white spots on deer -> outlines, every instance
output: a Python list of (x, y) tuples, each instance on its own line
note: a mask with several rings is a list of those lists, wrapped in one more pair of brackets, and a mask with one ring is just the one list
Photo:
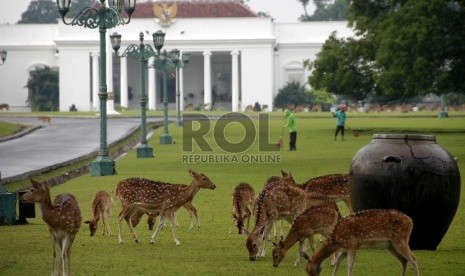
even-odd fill
[(410, 217), (396, 210), (376, 209), (371, 209), (352, 214), (343, 219), (338, 223), (333, 231), (322, 247), (313, 255), (307, 265), (307, 271), (309, 275), (315, 276), (320, 274), (322, 261), (338, 250), (342, 249), (343, 251), (338, 257), (334, 265), (333, 275), (335, 275), (342, 260), (347, 257), (348, 267), (348, 275), (350, 276), (354, 267), (356, 249), (367, 248), (385, 248), (394, 256), (398, 259), (402, 267), (402, 275), (405, 275), (407, 262), (411, 263), (417, 276), (419, 275), (418, 265), (414, 256), (409, 247), (409, 240), (413, 227), (413, 223)]
[[(50, 194), (50, 187), (46, 184), (37, 182), (31, 179), (32, 187), (29, 191), (22, 195), (21, 200), (28, 203), (37, 202), (40, 206), (43, 220), (47, 223), (50, 232), (52, 236), (53, 254), (53, 275), (59, 275), (61, 268), (64, 276), (70, 275), (70, 250), (76, 235), (80, 228), (81, 222), (81, 213), (76, 199), (70, 194), (57, 195), (52, 205)], [(57, 251), (61, 256), (56, 258)]]
[[(205, 174), (189, 170), (192, 180), (189, 186), (184, 185), (164, 183), (157, 183), (157, 185), (153, 185), (150, 180), (139, 178), (131, 178), (124, 180), (118, 184), (117, 191), (117, 196), (124, 204), (118, 220), (119, 242), (123, 243), (121, 228), (121, 219), (126, 219), (134, 240), (138, 242), (136, 234), (132, 225), (128, 220), (134, 214), (142, 212), (149, 212), (161, 214), (161, 218), (157, 229), (152, 236), (151, 242), (153, 243), (157, 235), (163, 227), (166, 216), (169, 219), (176, 246), (180, 244), (177, 238), (173, 218), (173, 214), (183, 205), (191, 201), (200, 188), (211, 189), (215, 189), (216, 187)], [(130, 203), (126, 198), (127, 193), (132, 194), (129, 198), (136, 200)]]

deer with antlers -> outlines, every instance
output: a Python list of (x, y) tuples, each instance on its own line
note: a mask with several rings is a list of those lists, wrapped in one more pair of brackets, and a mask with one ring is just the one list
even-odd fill
[[(141, 191), (132, 205), (124, 206), (118, 218), (119, 242), (123, 243), (121, 232), (121, 222), (123, 218), (130, 217), (134, 214), (141, 211), (155, 213), (161, 215), (159, 224), (150, 241), (154, 243), (156, 236), (163, 227), (166, 217), (169, 219), (174, 239), (176, 245), (181, 245), (176, 235), (173, 217), (173, 213), (186, 203), (192, 200), (200, 188), (213, 189), (217, 188), (206, 175), (202, 173), (198, 173), (189, 169), (189, 173), (192, 178), (192, 183), (188, 186), (176, 184), (162, 183), (155, 185), (149, 180), (141, 178), (130, 178), (122, 181), (129, 183), (126, 189), (119, 189), (120, 198), (126, 198), (126, 194), (133, 195), (131, 189), (136, 189)], [(138, 242), (136, 234), (130, 222), (127, 221), (134, 240)]]
[(249, 261), (255, 261), (258, 256), (263, 257), (266, 255), (266, 241), (264, 244), (260, 254), (260, 241), (262, 236), (267, 237), (269, 233), (272, 224), (277, 220), (286, 219), (290, 224), (295, 220), (297, 216), (304, 212), (307, 208), (328, 203), (329, 199), (322, 195), (311, 194), (298, 187), (294, 184), (295, 182), (290, 172), (281, 178), (282, 185), (276, 185), (274, 188), (260, 192), (256, 203), (255, 218), (255, 225), (252, 232), (245, 231), (248, 235), (246, 242), (246, 246), (249, 252)]
[(94, 235), (98, 229), (98, 222), (101, 218), (104, 226), (102, 234), (112, 235), (111, 229), (109, 224), (109, 220), (111, 205), (113, 201), (109, 193), (105, 191), (98, 191), (94, 197), (92, 204), (92, 210), (93, 216), (92, 220), (88, 220), (83, 222), (89, 225), (90, 232), (90, 236), (94, 236)]
[(342, 219), (336, 226), (330, 236), (319, 250), (315, 253), (308, 262), (306, 269), (309, 275), (316, 276), (320, 274), (322, 262), (333, 253), (341, 249), (345, 250), (337, 257), (332, 275), (336, 275), (339, 265), (344, 258), (348, 257), (347, 275), (350, 276), (353, 270), (355, 260), (356, 250), (363, 248), (385, 248), (394, 256), (399, 260), (402, 266), (402, 275), (405, 276), (407, 263), (411, 263), (417, 276), (419, 276), (418, 266), (415, 257), (409, 247), (409, 240), (413, 227), (413, 223), (411, 218), (399, 211), (391, 209), (371, 209), (352, 214)]
[[(59, 275), (61, 268), (64, 276), (70, 275), (70, 257), (71, 247), (81, 225), (81, 213), (77, 202), (74, 196), (70, 194), (61, 194), (56, 196), (53, 204), (50, 195), (50, 188), (48, 184), (44, 183), (40, 183), (31, 179), (32, 187), (24, 194), (20, 198), (23, 202), (30, 203), (36, 202), (39, 204), (43, 220), (47, 223), (50, 234), (51, 233), (53, 248), (53, 275)], [(61, 255), (56, 259), (57, 252)]]
[(279, 264), (283, 259), (287, 251), (296, 243), (299, 242), (299, 252), (296, 260), (293, 266), (297, 266), (300, 262), (302, 256), (308, 259), (305, 243), (307, 238), (309, 240), (312, 251), (315, 252), (314, 234), (320, 234), (326, 238), (328, 238), (335, 226), (342, 217), (339, 211), (338, 205), (334, 202), (327, 202), (329, 203), (316, 206), (313, 206), (307, 209), (295, 219), (285, 239), (278, 243), (274, 243), (273, 255), (273, 266), (277, 268)]
[(238, 230), (238, 234), (242, 234), (242, 233), (244, 227), (244, 223), (247, 219), (247, 225), (246, 229), (248, 229), (250, 220), (251, 212), (249, 207), (253, 208), (254, 200), (255, 196), (255, 192), (251, 185), (247, 183), (239, 183), (234, 189), (232, 196), (233, 214), (232, 212), (233, 220), (229, 232), (230, 233), (232, 232), (232, 228), (235, 222), (237, 226)]

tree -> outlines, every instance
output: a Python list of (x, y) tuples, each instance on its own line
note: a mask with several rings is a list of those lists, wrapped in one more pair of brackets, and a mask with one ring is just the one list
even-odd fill
[(46, 0), (33, 0), (29, 5), (27, 10), (23, 14), (22, 12), (21, 18), (18, 22), (18, 24), (52, 24), (58, 22), (59, 15), (56, 3), (54, 1)]
[(305, 86), (296, 81), (291, 82), (287, 83), (284, 87), (280, 89), (278, 93), (274, 99), (274, 106), (278, 108), (284, 108), (289, 105), (301, 105), (310, 104), (310, 94), (306, 91)]
[(359, 100), (368, 95), (382, 95), (388, 99), (407, 97), (432, 93), (441, 94), (453, 92), (465, 93), (465, 83), (461, 80), (465, 73), (465, 8), (459, 1), (441, 0), (420, 1), (410, 0), (353, 0), (348, 8), (349, 26), (354, 28), (357, 37), (350, 39), (338, 39), (334, 36), (327, 40), (316, 60), (307, 64), (307, 68), (315, 70), (309, 78), (309, 84), (333, 93), (348, 95)]
[[(23, 14), (22, 12), (21, 18), (18, 22), (18, 24), (52, 24), (57, 23), (60, 17), (57, 6), (56, 2), (51, 0), (33, 0), (29, 5), (27, 10)], [(74, 18), (83, 8), (92, 6), (93, 0), (75, 0), (71, 2), (69, 14), (68, 12), (67, 17)]]
[(27, 101), (26, 101), (33, 111), (57, 111), (59, 106), (59, 74), (57, 68), (52, 68), (48, 66), (39, 67), (29, 73), (29, 78), (26, 86), (29, 91)]

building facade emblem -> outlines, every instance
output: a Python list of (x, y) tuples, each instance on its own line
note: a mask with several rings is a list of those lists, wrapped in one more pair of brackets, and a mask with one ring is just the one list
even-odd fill
[(154, 3), (153, 7), (154, 15), (155, 16), (158, 23), (159, 24), (163, 27), (167, 27), (171, 25), (175, 20), (174, 19), (177, 13), (177, 3), (174, 3), (170, 5), (166, 3), (159, 4), (155, 3)]

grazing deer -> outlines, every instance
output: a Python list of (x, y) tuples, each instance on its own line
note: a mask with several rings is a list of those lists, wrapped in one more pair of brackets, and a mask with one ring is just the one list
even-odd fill
[(348, 174), (329, 174), (310, 179), (300, 186), (308, 192), (313, 193), (322, 194), (333, 200), (338, 201), (343, 201), (348, 208), (350, 212), (353, 212), (351, 206), (348, 188)]
[(248, 229), (250, 220), (251, 212), (249, 207), (253, 208), (254, 200), (255, 196), (255, 192), (251, 185), (247, 183), (239, 183), (234, 189), (232, 196), (233, 214), (233, 221), (230, 228), (229, 233), (231, 233), (234, 222), (238, 222), (236, 223), (238, 230), (238, 234), (242, 234), (242, 228), (243, 230), (245, 220), (247, 220), (247, 225), (246, 229)]
[(271, 226), (276, 220), (286, 219), (291, 224), (295, 218), (311, 206), (325, 204), (330, 200), (326, 197), (321, 195), (311, 194), (306, 192), (292, 183), (295, 183), (290, 172), (281, 178), (282, 185), (276, 185), (273, 189), (267, 190), (263, 190), (259, 195), (257, 200), (255, 213), (256, 215), (254, 228), (251, 232), (245, 231), (248, 235), (246, 242), (246, 246), (249, 252), (249, 261), (255, 261), (259, 255), (263, 258), (266, 254), (266, 240), (260, 254), (260, 243), (262, 232), (266, 238), (268, 236)]
[[(282, 177), (276, 176), (270, 176), (265, 182), (263, 186), (263, 190), (270, 190), (274, 188), (275, 186), (284, 184), (280, 181)], [(280, 228), (279, 235), (281, 239), (281, 241), (284, 237), (284, 220), (280, 220)], [(275, 240), (277, 240), (278, 235), (277, 234), (277, 229), (276, 222), (274, 222), (273, 225), (273, 235)], [(255, 209), (256, 201), (255, 203), (254, 201), (254, 211)], [(284, 173), (283, 171), (280, 172)], [(270, 239), (269, 237), (266, 238)]]
[[(151, 241), (153, 244), (159, 231), (163, 228), (166, 217), (170, 220), (171, 227), (174, 239), (176, 245), (181, 245), (176, 235), (173, 217), (173, 213), (186, 203), (191, 201), (200, 188), (215, 189), (216, 187), (207, 176), (202, 173), (198, 173), (192, 170), (188, 170), (193, 180), (189, 186), (172, 184), (163, 184), (153, 185), (152, 181), (140, 178), (130, 178), (122, 181), (131, 183), (127, 189), (120, 189), (119, 193), (123, 199), (128, 191), (131, 195), (130, 187), (144, 191), (138, 197), (137, 201), (128, 206), (123, 206), (123, 209), (119, 215), (118, 222), (119, 238), (119, 242), (123, 243), (121, 232), (121, 221), (123, 218), (130, 217), (135, 213), (140, 211), (161, 214), (161, 218), (157, 229), (152, 236)], [(131, 224), (127, 221), (134, 240), (138, 242), (136, 234)]]
[(102, 234), (112, 235), (111, 230), (109, 223), (109, 219), (112, 200), (110, 194), (104, 191), (100, 191), (96, 193), (96, 194), (92, 203), (93, 220), (89, 221), (84, 221), (84, 223), (89, 224), (90, 236), (94, 236), (98, 228), (98, 222), (101, 217), (103, 222), (104, 228)]
[(0, 110), (4, 110), (9, 111), (10, 109), (8, 104), (4, 103), (2, 104), (0, 104)]
[(308, 260), (305, 244), (306, 239), (310, 240), (310, 245), (313, 252), (315, 252), (314, 235), (317, 234), (321, 234), (327, 239), (335, 226), (342, 217), (339, 211), (337, 204), (334, 202), (327, 202), (329, 203), (317, 206), (313, 206), (307, 209), (295, 219), (285, 239), (279, 242), (278, 244), (274, 243), (273, 255), (273, 266), (277, 267), (284, 257), (287, 251), (297, 242), (299, 242), (299, 252), (296, 260), (293, 266), (297, 266), (300, 262), (302, 255)]
[[(59, 275), (61, 267), (65, 276), (70, 275), (70, 253), (72, 245), (76, 235), (80, 228), (81, 222), (81, 213), (76, 200), (73, 195), (67, 194), (57, 195), (52, 205), (50, 194), (50, 187), (46, 184), (37, 182), (31, 179), (32, 187), (24, 194), (20, 198), (23, 202), (30, 203), (37, 202), (39, 204), (43, 219), (47, 224), (52, 237), (53, 249), (53, 275)], [(57, 261), (56, 255), (58, 251), (60, 255)]]
[[(145, 192), (144, 187), (140, 186), (134, 186), (131, 181), (122, 181), (117, 185), (116, 190), (116, 195), (117, 199), (121, 201), (123, 208), (127, 207), (135, 202), (141, 201), (138, 198), (143, 198)], [(189, 213), (191, 222), (189, 229), (192, 230), (195, 221), (197, 225), (197, 229), (200, 229), (200, 222), (197, 210), (191, 201), (184, 203), (183, 207), (187, 209)], [(128, 224), (130, 219), (131, 226), (136, 227), (145, 213), (146, 212), (140, 211), (135, 213), (129, 218), (129, 216), (124, 217)], [(153, 230), (158, 214), (149, 212), (147, 212), (147, 222), (149, 230)], [(149, 184), (158, 185), (172, 185), (172, 184), (155, 181), (144, 179), (143, 181)], [(178, 184), (179, 187), (183, 186), (187, 187), (188, 185)], [(124, 190), (124, 195), (119, 191)]]
[(409, 241), (413, 226), (412, 218), (396, 210), (382, 209), (371, 209), (352, 214), (342, 219), (333, 231), (322, 247), (315, 253), (307, 263), (307, 273), (314, 276), (321, 274), (321, 263), (332, 254), (340, 249), (345, 251), (338, 256), (334, 268), (333, 275), (336, 275), (340, 262), (346, 257), (348, 257), (347, 275), (350, 276), (353, 270), (355, 259), (356, 250), (362, 248), (372, 248), (376, 247), (385, 248), (402, 263), (402, 275), (404, 276), (406, 271), (407, 262), (411, 263), (417, 276), (419, 276), (418, 266), (415, 257), (409, 247)]

